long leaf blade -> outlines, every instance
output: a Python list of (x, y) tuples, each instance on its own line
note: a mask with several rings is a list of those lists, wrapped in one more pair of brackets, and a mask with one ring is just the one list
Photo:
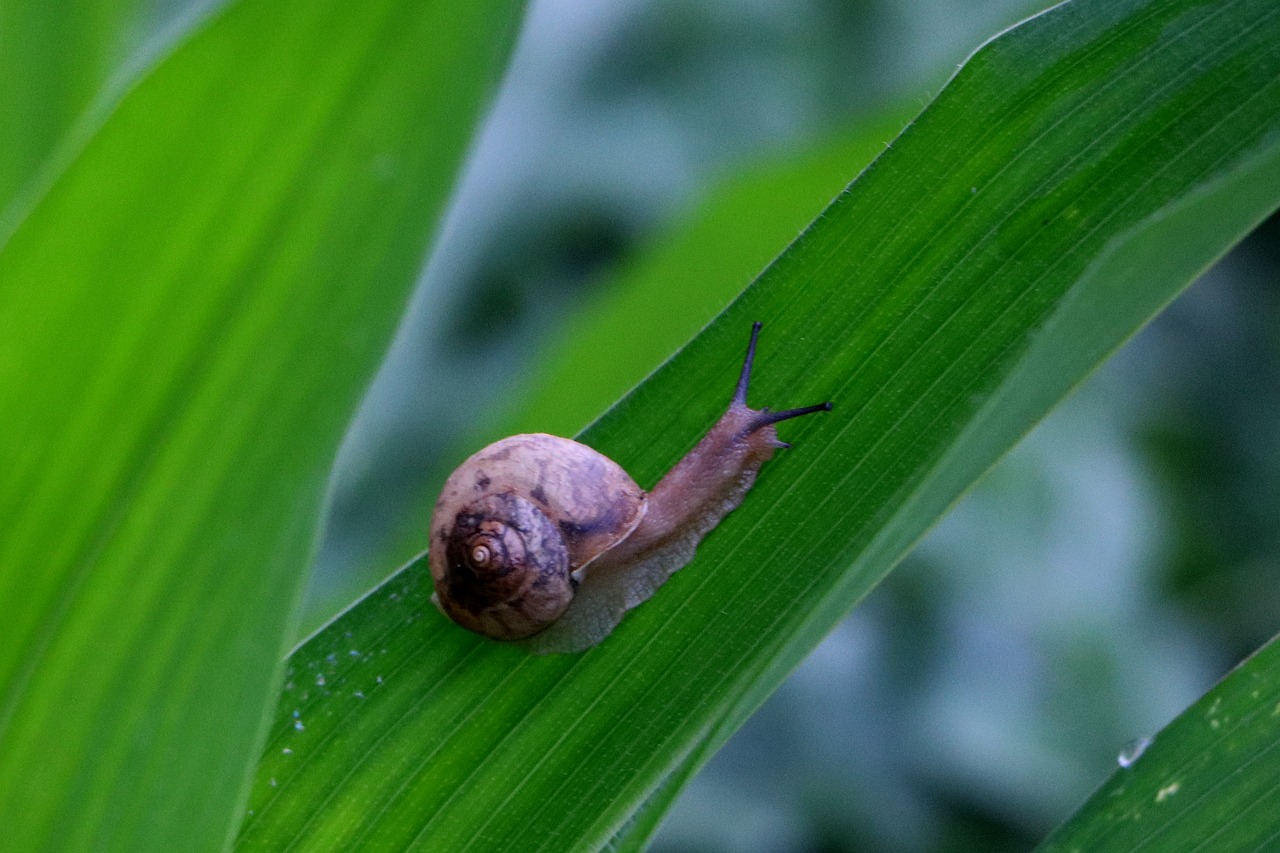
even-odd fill
[(463, 5), (378, 0), (369, 4), (245, 0), (229, 7), (136, 87), (0, 250), (0, 420), (5, 426), (5, 463), (0, 469), (0, 601), (6, 625), (0, 652), (0, 799), (5, 845), (15, 849), (212, 849), (235, 827), (247, 769), (256, 753), (317, 522), (329, 465), (347, 420), (392, 331), (519, 10), (506, 0)]

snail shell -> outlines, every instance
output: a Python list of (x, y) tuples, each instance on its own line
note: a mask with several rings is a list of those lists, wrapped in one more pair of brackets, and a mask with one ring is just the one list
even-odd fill
[(464, 462), (447, 480), (433, 515), (429, 560), (442, 612), (467, 629), (496, 639), (515, 640), (535, 634), (559, 618), (570, 605), (583, 568), (627, 537), (644, 518), (648, 497), (623, 469), (603, 454), (572, 440), (544, 434), (510, 436), (483, 449)]
[(691, 560), (701, 539), (745, 498), (762, 464), (788, 445), (777, 438), (776, 423), (831, 408), (829, 403), (777, 412), (747, 407), (747, 391), (761, 324), (756, 322), (736, 389), (727, 411), (701, 441), (647, 494), (612, 460), (578, 442), (544, 434), (515, 435), (492, 444), (469, 458), (449, 477), (432, 515), (429, 559), (435, 590), (432, 599), (445, 615), (464, 628), (494, 639), (519, 642), (535, 653), (576, 652), (597, 644), (612, 631), (626, 612), (649, 598), (673, 573)]

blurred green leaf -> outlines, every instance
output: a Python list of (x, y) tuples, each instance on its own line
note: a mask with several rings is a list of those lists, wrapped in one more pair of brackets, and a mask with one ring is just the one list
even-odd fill
[(397, 321), (475, 121), (512, 37), (519, 5), (505, 0), (466, 4), (244, 0), (228, 7), (137, 84), (0, 249), (0, 420), (6, 432), (0, 487), (0, 605), (6, 628), (0, 650), (0, 808), (6, 849), (211, 850), (237, 825), (247, 775), (261, 743), (264, 714), (278, 691), (280, 665), (337, 443)]
[[(1206, 4), (1184, 0), (1080, 0), (1062, 5), (991, 42), (971, 59), (933, 105), (721, 317), (583, 435), (649, 485), (711, 425), (726, 402), (752, 319), (766, 321), (752, 401), (777, 407), (834, 398), (837, 411), (783, 427), (795, 448), (766, 467), (753, 495), (701, 545), (698, 558), (597, 648), (579, 656), (539, 658), (465, 634), (433, 611), (426, 567), (414, 562), (295, 650), (240, 842), (246, 848), (584, 849), (612, 841), (629, 850), (640, 845), (676, 789), (963, 492), (1085, 374), (1280, 202), (1280, 11), (1266, 0)], [(629, 348), (640, 324), (607, 345)]]
[(1280, 641), (1272, 640), (1140, 749), (1130, 748), (1123, 765), (1067, 823), (1054, 832), (1039, 849), (1045, 851), (1107, 850), (1111, 851), (1162, 850), (1256, 851), (1274, 849), (1280, 835), (1280, 765), (1272, 752), (1280, 743)]
[(158, 0), (68, 0), (52, 4), (38, 0), (13, 0), (0, 7), (0, 80), (7, 81), (0, 93), (0, 179), (0, 234), (39, 192), (43, 183), (51, 180), (92, 133), (122, 93), (146, 71), (156, 58), (181, 40), (219, 0), (191, 0), (169, 4)]
[[(708, 323), (846, 187), (851, 177), (873, 160), (919, 108), (918, 102), (910, 113), (902, 105), (866, 121), (827, 144), (784, 162), (763, 164), (711, 191), (689, 219), (675, 224), (555, 338), (553, 349), (520, 395), (515, 422), (493, 437), (519, 432), (541, 431), (561, 435), (575, 434), (642, 379), (651, 367), (668, 357)], [(626, 348), (615, 346), (618, 340), (627, 340)]]

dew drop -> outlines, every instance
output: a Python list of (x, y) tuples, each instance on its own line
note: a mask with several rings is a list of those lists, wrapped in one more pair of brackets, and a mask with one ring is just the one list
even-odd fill
[(318, 674), (316, 680), (316, 685), (322, 687), (326, 685), (326, 680), (323, 674)]
[(1128, 769), (1134, 765), (1154, 740), (1149, 737), (1140, 737), (1129, 742), (1122, 748), (1117, 757), (1117, 761), (1120, 767)]
[(273, 777), (272, 777), (269, 782), (270, 786), (274, 788), (278, 786), (278, 784), (277, 780)]
[(300, 731), (306, 730), (302, 721), (300, 720), (295, 720), (294, 725), (295, 730)]
[(286, 747), (282, 749), (282, 754), (286, 755), (290, 755), (293, 754), (293, 750), (290, 748)]

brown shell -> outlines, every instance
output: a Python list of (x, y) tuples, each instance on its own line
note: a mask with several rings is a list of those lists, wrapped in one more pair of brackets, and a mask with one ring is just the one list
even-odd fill
[(431, 519), (430, 564), (438, 602), (446, 615), (465, 628), (498, 639), (518, 639), (539, 632), (562, 614), (572, 600), (575, 581), (572, 574), (626, 538), (646, 514), (646, 496), (623, 469), (603, 455), (575, 441), (543, 434), (510, 436), (483, 449), (463, 463), (447, 480)]

